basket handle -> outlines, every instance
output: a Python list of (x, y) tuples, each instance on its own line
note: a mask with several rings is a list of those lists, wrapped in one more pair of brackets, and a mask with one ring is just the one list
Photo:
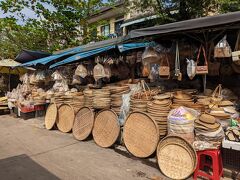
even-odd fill
[(205, 49), (202, 44), (201, 45), (198, 52), (197, 59), (196, 63), (198, 64), (201, 52), (202, 50), (203, 52), (203, 53), (205, 64), (207, 67), (208, 63), (206, 55)]
[[(220, 83), (215, 89), (212, 95), (212, 97), (217, 97), (221, 97), (222, 93), (222, 86)], [(218, 96), (216, 96), (216, 95), (217, 95)]]

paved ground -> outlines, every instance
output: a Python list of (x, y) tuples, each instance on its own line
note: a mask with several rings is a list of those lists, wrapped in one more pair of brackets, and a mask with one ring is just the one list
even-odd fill
[(71, 134), (65, 134), (55, 130), (51, 132), (43, 128), (43, 120), (33, 119), (25, 121), (21, 119), (17, 119), (7, 115), (4, 116), (0, 116), (0, 179), (9, 180), (13, 179), (32, 180), (64, 179), (75, 180), (102, 179), (106, 180), (127, 179), (154, 179), (158, 180), (165, 179), (160, 173), (154, 158), (142, 160), (129, 155), (124, 148), (120, 147), (112, 149), (106, 149), (98, 147), (92, 140), (90, 140), (83, 142), (76, 141)]

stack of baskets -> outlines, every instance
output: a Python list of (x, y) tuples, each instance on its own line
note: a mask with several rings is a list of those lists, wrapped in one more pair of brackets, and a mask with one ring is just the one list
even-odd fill
[(51, 99), (51, 103), (56, 103), (57, 105), (58, 106), (59, 106), (64, 103), (71, 103), (72, 101), (72, 96), (68, 95), (64, 95), (66, 94), (63, 92), (58, 92), (56, 93), (55, 93), (53, 98)]
[(110, 91), (108, 88), (103, 88), (101, 89), (94, 89), (93, 92), (93, 108), (98, 109), (110, 109), (111, 104)]
[[(143, 90), (134, 94), (131, 96), (130, 105), (130, 111), (132, 112), (134, 111), (147, 112), (147, 105), (150, 101), (151, 102), (153, 96), (157, 95), (159, 91), (157, 89), (155, 90), (150, 90), (150, 89), (144, 81), (142, 81), (141, 84)], [(145, 87), (149, 88), (147, 89), (147, 91)]]
[(197, 102), (197, 103), (194, 102), (194, 98), (193, 97), (190, 93), (182, 91), (177, 91), (173, 93), (173, 102), (172, 106), (173, 110), (175, 108), (181, 107), (179, 106), (184, 106), (189, 108), (193, 108), (199, 111), (204, 112), (205, 110), (205, 106), (201, 103)]
[(93, 108), (93, 90), (89, 89), (85, 89), (83, 92), (84, 94), (84, 106), (91, 108)]
[(71, 93), (71, 94), (73, 98), (71, 103), (69, 104), (74, 108), (75, 112), (78, 112), (80, 108), (81, 109), (84, 105), (84, 96), (82, 92), (73, 92), (75, 93)]
[(111, 109), (115, 111), (117, 115), (119, 115), (121, 107), (123, 102), (122, 97), (123, 94), (126, 94), (130, 92), (130, 90), (129, 86), (111, 86), (109, 87), (111, 94)]
[(172, 101), (171, 103), (170, 97), (171, 95), (166, 93), (166, 94), (157, 95), (152, 98), (154, 99), (153, 101), (148, 103), (147, 106), (147, 111), (150, 116), (155, 120), (157, 124), (159, 129), (160, 139), (162, 139), (165, 135), (166, 137), (167, 131), (167, 117), (169, 112), (171, 108), (170, 108)]

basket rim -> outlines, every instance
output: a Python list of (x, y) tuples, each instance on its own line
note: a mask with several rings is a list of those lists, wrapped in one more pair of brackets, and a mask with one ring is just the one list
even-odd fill
[(139, 113), (144, 115), (148, 117), (150, 119), (151, 119), (154, 124), (156, 130), (158, 135), (157, 136), (157, 142), (153, 152), (150, 152), (152, 153), (148, 156), (142, 156), (144, 157), (134, 155), (130, 150), (129, 152), (129, 150), (125, 142), (124, 143), (125, 135), (126, 132), (125, 128), (123, 128), (123, 136), (122, 134), (124, 144), (129, 153), (136, 157), (144, 158), (148, 157), (154, 153), (155, 152), (159, 142), (160, 138), (160, 134), (159, 130), (158, 125), (154, 119), (148, 114), (144, 112), (138, 111), (134, 111), (130, 113), (129, 114), (126, 119), (124, 124), (123, 127), (125, 127), (126, 124), (130, 116), (135, 113)]
[(84, 106), (78, 110), (75, 114), (75, 117), (73, 123), (73, 127), (76, 120), (76, 116), (80, 111), (81, 110), (86, 108), (87, 109), (90, 111), (93, 118), (93, 125), (92, 125), (90, 133), (89, 133), (85, 139), (77, 139), (74, 133), (72, 133), (75, 138), (76, 139), (82, 141), (86, 139), (92, 132), (93, 127), (95, 118), (94, 116), (94, 112), (93, 109), (90, 108), (86, 106)]
[(164, 145), (161, 147), (161, 143), (165, 140), (171, 138), (175, 138), (180, 139), (180, 140), (185, 142), (188, 146), (190, 148), (187, 149), (181, 144), (174, 141), (173, 140), (172, 144), (178, 145), (184, 148), (185, 149), (187, 150), (185, 151), (188, 151), (188, 153), (191, 153), (190, 150), (188, 150), (191, 149), (192, 153), (193, 152), (195, 159), (194, 166), (192, 171), (188, 176), (183, 178), (183, 179), (187, 179), (195, 170), (196, 169), (198, 160), (196, 151), (195, 150), (190, 143), (183, 138), (179, 136), (171, 135), (169, 135), (165, 137), (160, 141), (159, 141), (156, 151), (156, 157), (158, 165), (159, 168), (162, 173), (167, 177), (168, 177), (161, 169), (160, 164), (158, 159), (159, 155), (158, 156), (159, 152), (159, 148), (161, 148), (159, 147), (163, 148), (167, 145)]
[(56, 104), (57, 103), (53, 103), (49, 104), (49, 105), (46, 112), (46, 115), (49, 110), (49, 107), (53, 105), (54, 105), (56, 109), (56, 113), (54, 115), (54, 120), (55, 118), (54, 122), (51, 127), (47, 128), (46, 125), (46, 120), (47, 116), (45, 115), (44, 119), (45, 127), (46, 129), (51, 130), (54, 126), (56, 122), (58, 115), (58, 108)]

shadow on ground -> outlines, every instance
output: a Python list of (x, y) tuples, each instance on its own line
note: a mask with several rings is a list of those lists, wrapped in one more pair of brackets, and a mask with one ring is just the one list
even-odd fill
[(1, 179), (14, 180), (18, 179), (19, 180), (45, 180), (59, 180), (59, 178), (49, 172), (48, 170), (41, 166), (30, 158), (30, 157), (24, 154), (22, 154), (22, 155), (10, 157), (5, 159), (0, 159), (0, 175)]

